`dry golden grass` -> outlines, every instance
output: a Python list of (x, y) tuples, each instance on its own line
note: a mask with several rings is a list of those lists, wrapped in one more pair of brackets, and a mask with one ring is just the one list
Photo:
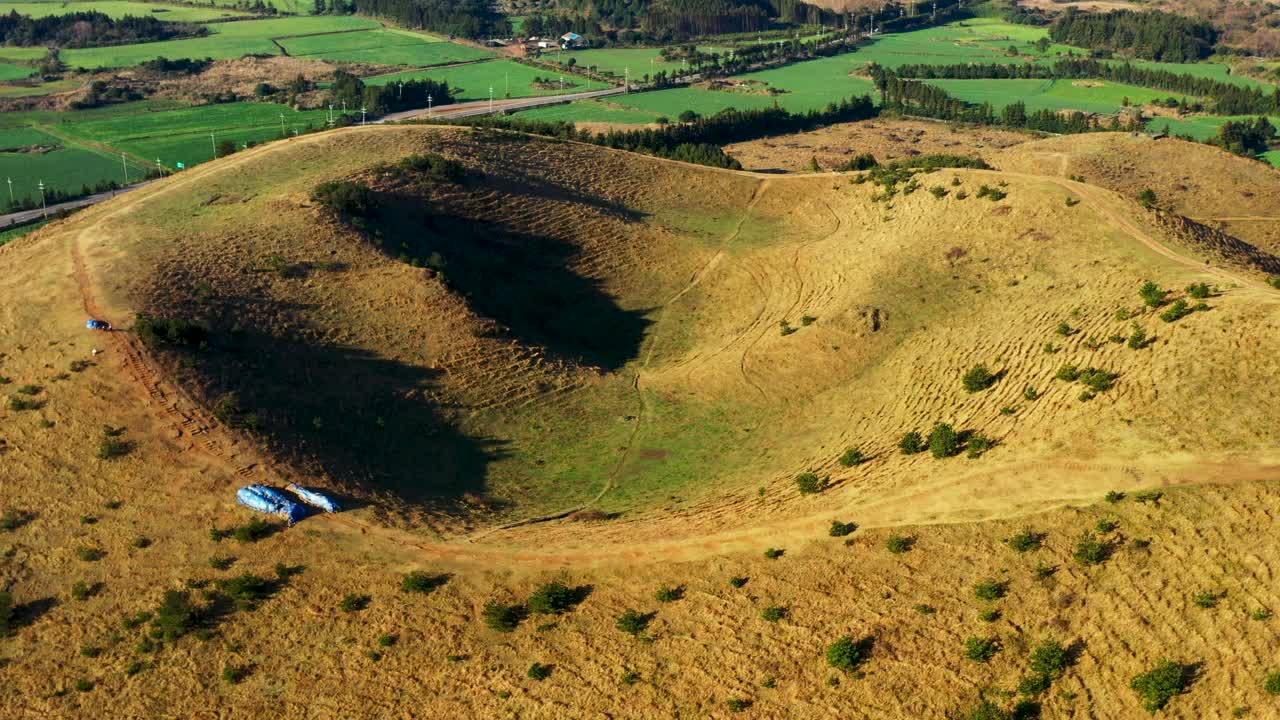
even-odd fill
[(838, 124), (811, 131), (744, 142), (725, 147), (747, 170), (766, 171), (811, 171), (811, 159), (816, 159), (824, 170), (836, 170), (842, 168), (857, 155), (871, 153), (880, 163), (928, 154), (951, 154), (979, 156), (988, 159), (1002, 150), (1034, 139), (1028, 134), (990, 128), (966, 128), (923, 120), (902, 120), (876, 119), (863, 122)]
[[(1269, 579), (1278, 551), (1269, 531), (1275, 497), (1279, 295), (1252, 275), (1206, 266), (1122, 195), (1021, 167), (1016, 171), (939, 171), (887, 204), (846, 175), (774, 176), (706, 170), (583, 146), (419, 128), (356, 128), (255, 149), (162, 182), (43, 229), (0, 250), (1, 395), (37, 383), (39, 410), (0, 409), (5, 508), (33, 511), (31, 521), (0, 536), (0, 580), (26, 608), (15, 638), (0, 641), (0, 705), (10, 717), (661, 717), (730, 716), (729, 699), (748, 699), (757, 717), (947, 718), (1018, 683), (1032, 645), (1048, 636), (1079, 647), (1078, 660), (1043, 698), (1045, 717), (1142, 718), (1128, 679), (1164, 657), (1200, 665), (1196, 683), (1165, 712), (1170, 717), (1227, 717), (1235, 706), (1268, 716), (1261, 680), (1272, 662), (1272, 621), (1249, 620), (1252, 610), (1280, 607)], [(530, 237), (571, 246), (563, 264), (647, 324), (631, 358), (603, 365), (556, 342), (557, 334), (493, 333), (480, 290), (466, 298), (436, 275), (392, 259), (311, 203), (310, 188), (335, 176), (375, 180), (368, 166), (427, 149), (466, 161), (472, 180), (415, 191), (422, 208), (501, 229), (515, 253)], [(126, 332), (92, 336), (82, 329), (85, 312), (127, 325), (134, 312), (190, 309), (200, 296), (214, 321), (247, 328), (253, 384), (274, 399), (291, 390), (337, 404), (388, 389), (386, 375), (427, 368), (431, 380), (404, 397), (403, 412), (443, 408), (419, 447), (375, 449), (369, 467), (414, 459), (427, 477), (448, 461), (441, 432), (501, 441), (506, 455), (487, 464), (486, 485), (451, 504), (412, 503), (380, 476), (326, 474), (323, 452), (223, 428), (205, 407), (226, 378), (168, 356), (153, 358)], [(120, 618), (155, 607), (163, 590), (251, 570), (269, 577), (277, 563), (305, 567), (258, 609), (226, 616), (205, 642), (189, 636), (146, 654)], [(208, 530), (246, 521), (231, 497), (237, 484), (293, 480), (336, 486), (368, 506), (304, 523), (252, 545), (211, 541)], [(559, 618), (533, 616), (510, 636), (485, 629), (479, 614), (487, 600), (518, 601), (554, 577), (594, 589), (578, 608)], [(942, 420), (990, 434), (999, 444), (980, 459), (898, 455), (897, 438)], [(1149, 278), (1176, 290), (1201, 279), (1222, 288), (1209, 310), (1168, 325), (1141, 310), (1136, 287)], [(823, 648), (841, 635), (875, 638), (863, 675), (829, 687)], [(535, 459), (569, 463), (598, 454), (605, 474), (568, 493), (546, 493)], [(1112, 559), (1088, 569), (1071, 559), (1078, 535), (1107, 517), (1119, 522)], [(1082, 403), (1079, 385), (1050, 379), (1065, 362), (1119, 371), (1116, 387)], [(545, 512), (581, 505), (624, 513), (618, 519), (497, 526), (531, 511)], [(1010, 582), (995, 624), (980, 622), (972, 585), (990, 576)], [(453, 575), (431, 596), (401, 594), (400, 574), (412, 568)], [(1106, 341), (1133, 324), (1115, 317), (1126, 307), (1157, 339), (1140, 352)], [(964, 638), (992, 634), (1005, 648), (989, 666), (963, 659)], [(123, 427), (133, 451), (116, 461), (95, 457), (103, 426)], [(1006, 373), (990, 391), (968, 395), (959, 376), (977, 362)], [(1021, 556), (1001, 544), (1026, 524), (1047, 535), (1044, 549)], [(643, 641), (613, 627), (624, 609), (658, 613)], [(792, 478), (807, 468), (832, 477), (832, 489), (799, 497)], [(271, 253), (313, 269), (300, 278), (257, 270)], [(832, 519), (859, 523), (850, 544), (825, 536)], [(368, 609), (344, 614), (337, 605), (347, 594), (370, 594)], [(855, 444), (871, 461), (845, 469), (836, 458)], [(289, 360), (290, 353), (345, 360), (332, 368)], [(899, 556), (883, 547), (892, 532), (916, 541)], [(1227, 591), (1215, 609), (1195, 607), (1194, 594)], [(85, 601), (69, 597), (75, 581), (103, 586)], [(225, 666), (251, 666), (235, 686), (219, 679)], [(658, 587), (680, 585), (684, 599), (658, 604)], [(1160, 502), (1135, 503), (1135, 489), (1163, 488)], [(1009, 193), (998, 203), (974, 197), (983, 184)], [(546, 681), (525, 677), (532, 662), (555, 666)], [(274, 367), (305, 368), (316, 376), (270, 377)], [(236, 555), (230, 571), (212, 570), (210, 557)], [(770, 605), (789, 609), (778, 624), (760, 618)], [(1109, 489), (1130, 492), (1116, 505), (1099, 503)], [(77, 559), (83, 546), (106, 551), (99, 561)], [(1033, 577), (1039, 563), (1059, 568), (1046, 580)]]

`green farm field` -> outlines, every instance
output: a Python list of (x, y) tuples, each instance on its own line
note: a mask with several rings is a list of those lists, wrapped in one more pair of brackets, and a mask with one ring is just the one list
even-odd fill
[(417, 70), (365, 78), (366, 83), (372, 85), (384, 85), (418, 79), (429, 79), (446, 82), (456, 90), (455, 95), (459, 101), (487, 99), (492, 86), (495, 98), (511, 97), (518, 98), (568, 93), (607, 88), (609, 84), (571, 75), (565, 75), (566, 86), (563, 91), (555, 87), (544, 89), (534, 87), (535, 78), (546, 78), (550, 76), (549, 72), (508, 60), (494, 60), (435, 69)]
[(641, 110), (621, 107), (610, 101), (591, 99), (535, 108), (519, 113), (519, 118), (524, 119), (551, 122), (586, 122), (632, 124), (647, 124), (655, 121), (660, 114)]
[[(46, 187), (74, 193), (84, 185), (92, 185), (103, 179), (123, 179), (120, 157), (113, 157), (64, 140), (56, 135), (32, 128), (0, 129), (0, 176), (6, 179), (6, 186), (0, 189), (0, 196), (6, 204), (9, 200), (9, 181), (14, 197), (19, 201), (25, 197), (39, 199), (39, 184), (42, 180)], [(33, 146), (57, 147), (50, 152), (12, 152), (8, 151)]]
[(1059, 80), (1016, 80), (930, 80), (926, 82), (946, 90), (952, 96), (973, 103), (989, 102), (996, 110), (1018, 101), (1024, 102), (1029, 110), (1076, 110), (1101, 113), (1115, 113), (1123, 107), (1125, 98), (1135, 105), (1169, 97), (1186, 98), (1184, 96), (1137, 86), (1106, 82)]
[(24, 79), (31, 76), (35, 72), (34, 68), (26, 66), (21, 66), (9, 63), (0, 63), (0, 81), (8, 81)]
[(176, 22), (203, 22), (211, 20), (249, 16), (246, 12), (224, 7), (198, 7), (118, 0), (77, 2), (0, 2), (0, 12), (7, 14), (11, 12), (34, 17), (41, 17), (79, 12), (96, 11), (115, 18), (127, 16), (146, 17), (151, 16), (160, 20)]
[[(312, 34), (377, 28), (379, 23), (365, 18), (342, 16), (338, 17), (297, 17), (217, 23), (209, 26), (212, 34), (207, 37), (97, 48), (69, 49), (62, 52), (62, 58), (69, 66), (86, 68), (131, 66), (162, 56), (172, 59), (195, 58), (234, 59), (249, 54), (277, 55), (281, 52), (272, 39)], [(39, 48), (0, 48), (0, 59), (19, 60), (39, 58), (45, 52)]]
[(149, 163), (158, 159), (164, 166), (173, 167), (180, 161), (188, 167), (211, 159), (215, 142), (230, 140), (239, 146), (278, 139), (294, 132), (323, 126), (327, 119), (327, 110), (297, 111), (288, 106), (265, 103), (232, 103), (187, 108), (152, 111), (142, 108), (137, 112), (61, 124), (54, 127), (69, 135), (124, 151)]
[[(679, 60), (665, 61), (660, 57), (661, 47), (651, 48), (620, 48), (579, 50), (570, 52), (556, 51), (545, 53), (541, 59), (565, 65), (571, 60), (579, 67), (593, 67), (602, 72), (611, 73), (621, 78), (629, 67), (633, 79), (639, 78), (662, 71), (681, 68)], [(706, 53), (728, 53), (728, 48), (711, 46), (698, 46), (699, 51)]]
[(284, 39), (279, 41), (290, 56), (338, 61), (423, 67), (491, 58), (492, 54), (484, 50), (446, 41), (434, 36), (391, 29), (375, 29), (357, 32), (314, 35)]

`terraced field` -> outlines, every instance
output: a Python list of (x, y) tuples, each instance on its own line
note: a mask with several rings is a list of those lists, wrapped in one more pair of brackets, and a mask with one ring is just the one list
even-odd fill
[[(100, 150), (91, 150), (80, 144), (34, 128), (0, 129), (0, 176), (10, 181), (14, 197), (19, 200), (25, 197), (39, 200), (39, 184), (42, 180), (46, 188), (53, 188), (67, 192), (78, 192), (84, 184), (91, 186), (106, 178), (121, 181), (123, 177), (120, 159)], [(0, 186), (0, 198), (7, 204), (9, 200), (9, 185)], [(42, 147), (39, 151), (26, 150), (36, 146)]]

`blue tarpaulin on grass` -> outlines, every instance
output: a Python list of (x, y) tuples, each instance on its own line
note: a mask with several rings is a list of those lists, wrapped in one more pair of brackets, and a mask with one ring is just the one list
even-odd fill
[(296, 484), (291, 484), (286, 487), (305, 503), (329, 513), (337, 513), (340, 509), (339, 505), (333, 500), (322, 493), (304, 488)]
[(266, 486), (254, 484), (237, 490), (237, 499), (242, 505), (261, 512), (283, 516), (290, 525), (305, 517), (306, 512), (304, 508), (292, 501), (280, 491)]

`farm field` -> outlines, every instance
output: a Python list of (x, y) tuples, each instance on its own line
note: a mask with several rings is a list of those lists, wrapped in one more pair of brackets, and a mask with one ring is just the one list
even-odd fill
[[(493, 88), (495, 98), (509, 97), (518, 98), (578, 92), (608, 88), (609, 84), (569, 74), (565, 75), (566, 87), (562, 90), (557, 87), (545, 88), (534, 88), (535, 78), (551, 78), (550, 72), (508, 60), (491, 60), (434, 69), (414, 70), (363, 78), (368, 85), (388, 85), (396, 82), (427, 78), (438, 81), (444, 81), (457, 90), (455, 97), (460, 101), (480, 100), (489, 98), (489, 87)], [(559, 76), (554, 76), (553, 80), (558, 81)]]
[(32, 85), (0, 85), (0, 98), (14, 98), (39, 96), (68, 91), (81, 87), (83, 83), (73, 78)]
[(0, 63), (0, 82), (24, 79), (31, 76), (35, 73), (35, 68), (28, 66), (22, 66), (9, 63)]
[[(130, 66), (162, 56), (172, 59), (210, 57), (216, 59), (238, 58), (248, 54), (276, 55), (281, 52), (271, 38), (353, 30), (360, 30), (380, 27), (376, 21), (357, 17), (339, 16), (335, 17), (297, 17), (215, 23), (209, 26), (212, 34), (206, 37), (97, 48), (70, 49), (63, 51), (62, 58), (69, 66), (86, 68)], [(0, 48), (0, 59), (35, 59), (45, 54), (42, 48)]]
[(997, 110), (1009, 104), (1020, 101), (1024, 102), (1029, 110), (1076, 110), (1108, 114), (1117, 112), (1122, 108), (1124, 99), (1128, 98), (1132, 104), (1144, 104), (1154, 100), (1170, 97), (1186, 97), (1164, 91), (1153, 90), (1137, 86), (1106, 82), (1059, 80), (1016, 80), (928, 80), (927, 83), (942, 88), (955, 97), (973, 103), (989, 102)]
[(90, 11), (100, 12), (115, 18), (127, 16), (154, 17), (160, 20), (176, 22), (202, 22), (219, 19), (247, 17), (248, 13), (230, 8), (208, 7), (195, 7), (187, 5), (169, 5), (161, 3), (137, 2), (130, 0), (97, 0), (81, 2), (62, 2), (57, 0), (46, 2), (0, 2), (0, 13), (16, 12), (21, 15), (40, 17)]
[[(52, 188), (67, 192), (78, 192), (84, 184), (91, 186), (104, 179), (114, 179), (118, 181), (123, 178), (120, 157), (109, 157), (105, 152), (92, 150), (49, 133), (33, 128), (0, 129), (0, 150), (0, 171), (0, 176), (12, 182), (13, 195), (18, 200), (27, 197), (39, 201), (39, 184), (42, 180), (46, 188)], [(32, 146), (56, 147), (48, 152), (8, 152)], [(0, 196), (6, 204), (9, 200), (7, 184), (0, 188)]]
[(239, 146), (282, 138), (281, 114), (283, 118), (285, 134), (323, 126), (327, 119), (327, 110), (297, 111), (285, 105), (246, 102), (212, 105), (150, 112), (142, 108), (133, 113), (122, 113), (98, 119), (89, 119), (52, 126), (67, 134), (126, 152), (151, 164), (158, 160), (171, 169), (180, 161), (188, 167), (211, 159), (215, 141), (231, 140)]
[(365, 31), (284, 38), (278, 42), (290, 56), (325, 60), (422, 67), (490, 58), (493, 54), (484, 50), (446, 41), (433, 36), (392, 29), (376, 29)]
[[(566, 65), (571, 59), (579, 67), (594, 67), (602, 72), (611, 73), (622, 79), (625, 69), (630, 68), (632, 80), (665, 70), (680, 69), (680, 60), (665, 61), (660, 57), (661, 48), (615, 48), (579, 50), (566, 52), (562, 51), (547, 51), (541, 56), (542, 60)], [(715, 46), (698, 46), (699, 51), (706, 53), (726, 53), (730, 48)]]

